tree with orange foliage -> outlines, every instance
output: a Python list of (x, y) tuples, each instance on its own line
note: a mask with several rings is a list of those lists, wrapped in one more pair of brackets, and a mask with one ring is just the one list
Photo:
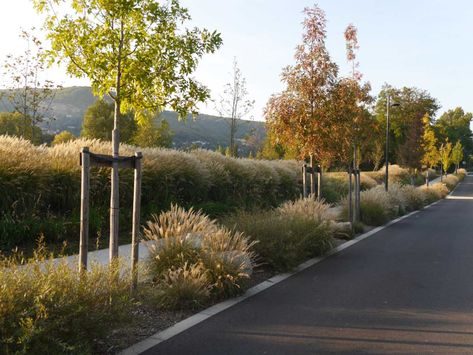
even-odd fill
[(266, 105), (265, 114), (268, 130), (273, 138), (273, 144), (279, 143), (292, 150), (299, 152), (299, 157), (304, 159), (312, 155), (321, 165), (328, 166), (337, 156), (336, 150), (333, 149), (334, 132), (334, 119), (332, 101), (333, 90), (337, 80), (338, 67), (331, 60), (325, 45), (326, 33), (326, 21), (324, 12), (318, 6), (311, 8), (305, 8), (303, 13), (307, 16), (303, 22), (304, 32), (302, 38), (302, 44), (297, 47), (295, 55), (296, 65), (284, 68), (282, 75), (282, 80), (286, 85), (286, 89), (282, 92), (271, 97)]

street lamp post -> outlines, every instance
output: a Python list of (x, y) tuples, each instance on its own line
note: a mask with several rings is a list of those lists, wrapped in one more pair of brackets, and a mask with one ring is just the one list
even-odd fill
[(385, 190), (388, 191), (389, 166), (389, 139), (390, 119), (389, 117), (390, 107), (395, 107), (399, 106), (399, 103), (391, 103), (391, 99), (390, 95), (387, 95), (387, 99), (386, 118), (386, 137), (385, 158)]

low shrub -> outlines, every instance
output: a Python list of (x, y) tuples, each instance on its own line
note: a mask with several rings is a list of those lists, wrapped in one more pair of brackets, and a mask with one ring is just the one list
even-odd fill
[[(174, 307), (185, 307), (189, 305), (188, 300), (189, 288), (172, 285), (184, 278), (200, 275), (197, 284), (203, 280), (203, 273), (207, 279), (207, 285), (211, 297), (217, 299), (234, 295), (240, 293), (242, 284), (252, 272), (254, 255), (252, 251), (253, 243), (240, 233), (222, 227), (205, 215), (192, 209), (186, 210), (173, 204), (169, 211), (153, 216), (144, 229), (144, 235), (150, 251), (149, 268), (151, 276), (158, 288), (162, 285), (163, 304)], [(165, 298), (171, 293), (183, 302), (169, 303)], [(186, 280), (189, 287), (193, 287), (190, 281)], [(177, 292), (183, 292), (180, 297)]]
[(129, 286), (129, 278), (125, 275), (119, 276), (120, 265), (116, 265), (112, 267), (93, 265), (89, 272), (79, 275), (78, 271), (65, 262), (55, 263), (51, 257), (46, 257), (43, 245), (32, 259), (25, 262), (20, 254), (9, 258), (1, 257), (0, 265), (0, 353), (9, 354), (33, 353), (38, 354), (58, 354), (93, 353), (94, 341), (104, 337), (109, 330), (112, 323), (116, 325), (126, 321), (130, 315), (134, 302), (130, 295)]
[[(255, 242), (254, 248), (262, 263), (266, 264), (279, 271), (289, 270), (308, 258), (325, 253), (332, 246), (332, 232), (328, 222), (322, 222), (314, 218), (314, 213), (302, 214), (292, 213), (270, 210), (271, 211), (246, 212), (242, 211), (225, 219), (222, 223), (243, 232)], [(281, 209), (293, 211), (300, 207), (297, 203), (295, 207), (287, 205)]]

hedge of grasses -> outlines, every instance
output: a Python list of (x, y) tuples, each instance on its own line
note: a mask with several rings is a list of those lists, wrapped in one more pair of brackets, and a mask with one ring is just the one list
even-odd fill
[[(416, 172), (415, 174), (411, 174), (408, 169), (403, 168), (395, 164), (391, 164), (393, 165), (389, 165), (389, 184), (411, 185), (420, 186), (424, 184), (426, 176), (426, 172)], [(383, 167), (377, 171), (371, 172), (365, 172), (365, 174), (373, 179), (379, 184), (383, 184), (385, 177), (385, 167)], [(435, 170), (429, 168), (429, 179), (431, 180), (437, 177), (438, 175)]]
[[(449, 190), (453, 189), (460, 180), (454, 176), (449, 177), (450, 179), (448, 183), (438, 183), (428, 186), (425, 185), (417, 187), (410, 185), (401, 185), (396, 183), (390, 184), (388, 193), (385, 191), (384, 186), (380, 185), (372, 189), (361, 192), (361, 199), (360, 204), (361, 220), (364, 224), (372, 226), (378, 226), (386, 223), (390, 220), (409, 212), (420, 209), (429, 204), (445, 197), (449, 192)], [(347, 198), (342, 202), (345, 219), (348, 214), (348, 209)]]
[[(300, 194), (300, 164), (295, 161), (266, 161), (229, 158), (213, 152), (201, 150), (186, 152), (167, 149), (139, 148), (123, 145), (121, 149), (121, 155), (132, 155), (138, 148), (143, 152), (142, 212), (145, 218), (151, 214), (167, 209), (173, 202), (187, 207), (194, 206), (208, 210), (215, 215), (238, 208), (271, 207)], [(0, 188), (2, 195), (0, 202), (0, 246), (12, 247), (23, 242), (32, 241), (41, 233), (45, 235), (48, 241), (62, 240), (72, 235), (77, 235), (79, 226), (80, 182), (79, 152), (81, 147), (88, 146), (93, 153), (110, 154), (110, 144), (95, 140), (80, 139), (51, 147), (33, 145), (24, 139), (0, 135)], [(108, 228), (109, 188), (109, 169), (93, 167), (91, 175), (91, 235), (96, 235)], [(120, 171), (120, 188), (121, 222), (122, 229), (129, 228), (131, 211), (133, 171)]]
[[(299, 197), (301, 190), (300, 161), (272, 161), (230, 158), (215, 152), (204, 150), (196, 150), (189, 152), (155, 148), (138, 148), (128, 145), (121, 145), (121, 155), (131, 155), (139, 149), (143, 152), (142, 213), (145, 220), (152, 214), (167, 210), (173, 202), (187, 208), (193, 207), (213, 216), (217, 217), (242, 209), (266, 209), (275, 207), (281, 203)], [(87, 145), (93, 153), (111, 154), (110, 143), (94, 140), (80, 139), (50, 147), (32, 145), (29, 141), (14, 137), (0, 136), (0, 188), (2, 195), (0, 202), (0, 248), (7, 249), (20, 245), (31, 243), (41, 234), (45, 236), (48, 243), (59, 243), (79, 234), (80, 182), (79, 150)], [(107, 168), (91, 168), (90, 235), (94, 237), (106, 234), (109, 222), (108, 215), (110, 192), (110, 174)], [(120, 223), (122, 232), (130, 228), (132, 197), (133, 171), (123, 169), (120, 173)], [(337, 203), (348, 191), (347, 173), (328, 173), (323, 176), (322, 196), (329, 203)], [(362, 172), (362, 189), (367, 189), (376, 184), (375, 180)]]

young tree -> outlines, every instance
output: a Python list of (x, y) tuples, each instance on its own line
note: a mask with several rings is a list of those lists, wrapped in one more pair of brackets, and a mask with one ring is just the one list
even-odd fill
[[(191, 77), (200, 59), (205, 53), (214, 52), (221, 44), (221, 39), (218, 33), (196, 28), (191, 30), (183, 28), (182, 24), (191, 18), (188, 11), (179, 4), (178, 0), (163, 2), (150, 0), (33, 0), (36, 9), (41, 13), (47, 13), (45, 25), (53, 48), (48, 52), (52, 60), (66, 63), (68, 73), (77, 77), (86, 77), (90, 79), (93, 93), (99, 97), (109, 94), (115, 104), (112, 140), (112, 150), (114, 158), (119, 157), (119, 121), (123, 112), (133, 111), (137, 120), (142, 123), (150, 119), (156, 111), (160, 111), (165, 107), (170, 107), (183, 118), (190, 112), (197, 114), (197, 104), (209, 98), (209, 90)], [(110, 260), (118, 256), (118, 214), (119, 202), (118, 179), (118, 160), (112, 164), (111, 185), (110, 222)], [(73, 10), (64, 15), (60, 15), (59, 6)]]
[(460, 141), (457, 141), (452, 150), (451, 156), (453, 164), (454, 162), (455, 164), (455, 174), (458, 171), (460, 163), (463, 159), (464, 154), (463, 149), (463, 147)]
[(232, 78), (232, 82), (226, 84), (224, 87), (223, 95), (220, 96), (219, 104), (216, 108), (220, 116), (230, 119), (229, 149), (231, 156), (236, 156), (237, 152), (235, 140), (235, 136), (237, 131), (238, 121), (247, 115), (252, 109), (254, 105), (254, 100), (248, 100), (248, 92), (246, 88), (246, 81), (239, 68), (236, 58), (234, 58)]
[(450, 142), (455, 142), (460, 141), (466, 156), (473, 154), (473, 142), (472, 138), (473, 134), (470, 128), (470, 124), (473, 117), (472, 113), (467, 113), (460, 107), (458, 107), (453, 110), (449, 110), (442, 114), (435, 122), (434, 126), (438, 140), (444, 141), (448, 138)]
[(439, 156), (442, 169), (441, 176), (442, 176), (444, 172), (446, 176), (449, 168), (452, 163), (452, 145), (447, 139), (446, 143), (442, 144), (439, 150)]
[[(30, 33), (22, 31), (20, 36), (26, 43), (27, 48), (23, 54), (18, 56), (8, 55), (4, 66), (5, 70), (5, 76), (10, 80), (4, 84), (7, 88), (5, 96), (12, 112), (16, 112), (21, 115), (23, 122), (21, 129), (20, 136), (30, 140), (34, 143), (41, 143), (41, 131), (37, 126), (44, 121), (50, 112), (50, 106), (55, 95), (55, 88), (60, 87), (49, 80), (43, 80), (42, 77), (46, 66), (44, 58), (44, 50), (39, 39)], [(31, 31), (35, 31), (33, 27)]]
[[(367, 148), (370, 139), (367, 139), (373, 130), (373, 121), (367, 109), (372, 100), (369, 94), (371, 88), (368, 83), (361, 85), (362, 74), (357, 70), (359, 62), (356, 62), (356, 52), (359, 48), (358, 41), (357, 30), (355, 26), (351, 24), (347, 26), (344, 34), (346, 42), (347, 58), (352, 67), (352, 77), (347, 88), (353, 92), (353, 93), (341, 97), (347, 109), (345, 111), (348, 137), (350, 137), (353, 145), (353, 168), (359, 170), (361, 158), (361, 152)], [(359, 174), (355, 174), (355, 215), (355, 221), (358, 221), (360, 217), (360, 197), (361, 183)], [(351, 202), (351, 190), (349, 199)]]
[(329, 114), (330, 110), (329, 106), (334, 86), (336, 82), (338, 67), (331, 60), (325, 45), (326, 31), (326, 21), (324, 13), (318, 6), (304, 9), (305, 17), (303, 24), (304, 31), (301, 44), (296, 48), (295, 65), (286, 67), (283, 71), (281, 77), (286, 86), (283, 92), (272, 96), (266, 105), (265, 114), (269, 136), (272, 140), (272, 145), (281, 144), (286, 149), (299, 152), (299, 157), (305, 159), (311, 155), (320, 163), (326, 165), (335, 159), (337, 152), (333, 149), (334, 129), (335, 117)]
[(434, 131), (431, 125), (430, 118), (426, 115), (423, 119), (423, 123), (424, 127), (423, 132), (421, 148), (422, 148), (423, 154), (421, 161), (421, 163), (427, 167), (426, 172), (426, 185), (429, 186), (429, 168), (432, 168), (438, 164), (439, 160), (439, 152), (437, 148), (437, 139)]

